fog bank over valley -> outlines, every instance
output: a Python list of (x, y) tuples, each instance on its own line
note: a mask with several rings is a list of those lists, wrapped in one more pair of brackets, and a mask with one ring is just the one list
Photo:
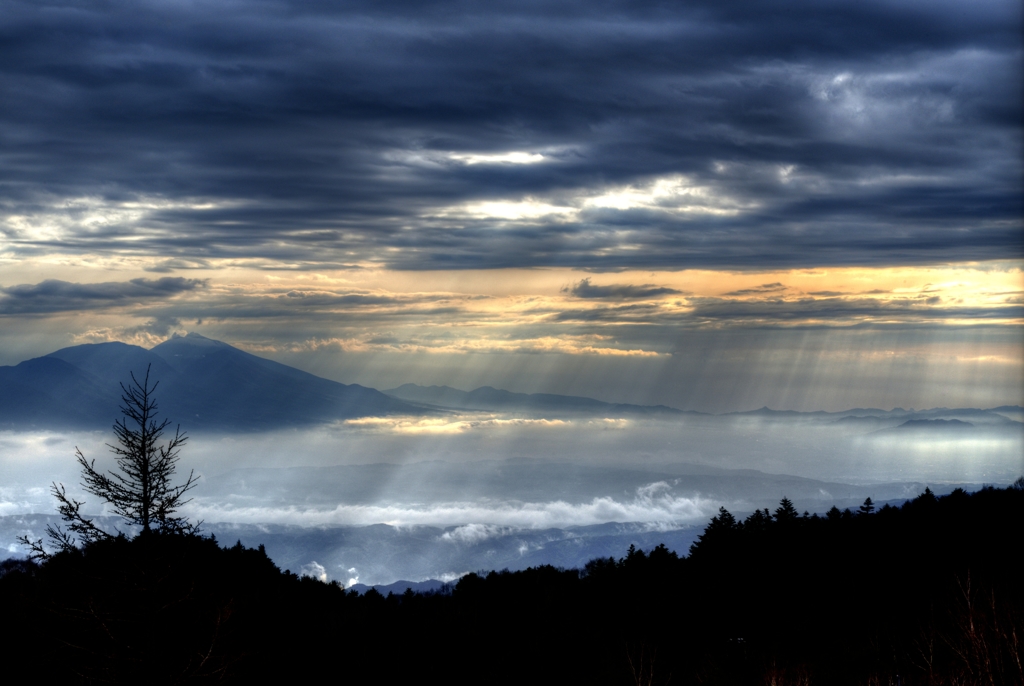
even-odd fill
[[(1001, 413), (972, 410), (836, 415), (760, 412), (722, 416), (690, 415), (668, 418), (554, 417), (466, 411), (441, 415), (355, 418), (317, 427), (259, 433), (194, 432), (182, 453), (181, 467), (203, 475), (184, 512), (225, 543), (265, 544), (278, 565), (346, 582), (389, 583), (400, 578), (419, 580), (494, 568), (518, 568), (545, 563), (578, 566), (595, 556), (620, 555), (631, 543), (648, 548), (662, 541), (682, 553), (722, 505), (738, 515), (791, 498), (799, 510), (822, 513), (833, 506), (855, 508), (868, 496), (878, 503), (913, 498), (928, 486), (940, 494), (960, 485), (1008, 484), (1024, 471), (1024, 430), (1012, 417), (1020, 408), (1001, 408)], [(73, 457), (75, 445), (99, 464), (111, 464), (109, 432), (0, 432), (0, 448), (5, 456), (0, 471), (0, 548), (6, 556), (22, 554), (14, 539), (27, 531), (39, 536), (55, 510), (47, 485), (59, 480), (86, 499), (86, 510), (101, 514), (100, 504), (82, 491)]]

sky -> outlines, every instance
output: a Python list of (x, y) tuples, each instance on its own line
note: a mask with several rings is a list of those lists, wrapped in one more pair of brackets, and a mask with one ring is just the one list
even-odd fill
[(192, 331), (333, 379), (385, 389), (407, 382), (562, 393), (715, 412), (771, 407), (797, 410), (1024, 404), (1024, 24), (1018, 0), (944, 1), (622, 2), (346, 3), (231, 0), (62, 2), (0, 0), (0, 364), (11, 364), (70, 345), (118, 340), (150, 347), (175, 332)]

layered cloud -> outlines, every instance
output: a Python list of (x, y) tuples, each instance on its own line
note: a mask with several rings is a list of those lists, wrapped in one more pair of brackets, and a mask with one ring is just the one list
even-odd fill
[(231, 2), (72, 5), (4, 0), (0, 77), (2, 160), (0, 167), (0, 259), (116, 255), (162, 270), (193, 268), (220, 259), (268, 269), (357, 268), (373, 265), (402, 269), (562, 266), (601, 270), (704, 267), (759, 269), (812, 265), (916, 264), (1021, 257), (1021, 7), (997, 0), (973, 4), (970, 14), (944, 3), (690, 3), (670, 6), (631, 3), (463, 6)]
[[(519, 273), (491, 272), (489, 278), (455, 291), (423, 290), (414, 284), (378, 285), (379, 276), (332, 278), (258, 280), (245, 282), (177, 277), (136, 278), (118, 282), (76, 283), (52, 279), (0, 288), (0, 315), (59, 315), (66, 312), (102, 312), (144, 320), (192, 322), (261, 321), (295, 322), (321, 332), (325, 323), (350, 334), (310, 337), (301, 344), (310, 349), (329, 347), (421, 350), (437, 345), (449, 351), (601, 348), (601, 342), (628, 336), (629, 326), (699, 328), (709, 326), (818, 326), (942, 324), (982, 322), (1018, 325), (1024, 317), (1024, 291), (1019, 264), (1003, 263), (998, 268), (954, 267), (892, 272), (834, 269), (828, 274), (776, 273), (783, 281), (733, 287), (757, 280), (760, 275), (693, 273), (661, 274), (674, 284), (635, 284), (588, 277), (558, 289), (517, 284), (515, 294), (506, 290), (521, 277)], [(628, 352), (627, 344), (605, 346)], [(864, 289), (865, 279), (880, 287)]]
[(268, 523), (304, 526), (362, 526), (384, 523), (394, 526), (464, 526), (468, 522), (476, 525), (451, 534), (447, 541), (468, 543), (504, 528), (540, 529), (595, 525), (607, 522), (636, 522), (674, 526), (701, 523), (717, 510), (720, 503), (699, 497), (684, 497), (670, 492), (666, 484), (655, 483), (629, 499), (595, 498), (586, 503), (552, 502), (448, 502), (425, 505), (409, 504), (340, 505), (325, 509), (306, 508), (298, 506), (277, 507), (265, 505), (251, 508), (197, 501), (186, 507), (188, 516), (211, 522)]
[[(146, 277), (89, 284), (50, 280), (4, 287), (0, 295), (0, 317), (19, 324), (2, 333), (7, 365), (72, 344), (118, 340), (151, 347), (175, 331), (190, 330), (338, 380), (387, 389), (404, 383), (445, 384), (467, 389), (488, 385), (525, 392), (570, 393), (616, 402), (663, 404), (704, 411), (747, 409), (753, 403), (778, 406), (797, 389), (821, 386), (814, 397), (831, 397), (839, 387), (852, 394), (842, 405), (939, 405), (933, 394), (940, 378), (959, 379), (958, 396), (942, 404), (1018, 404), (1021, 361), (1020, 339), (1024, 287), (1018, 262), (924, 268), (795, 270), (756, 273), (703, 271), (620, 273), (572, 279), (579, 272), (551, 270), (479, 271), (458, 279), (443, 274), (359, 271), (262, 276), (260, 271), (206, 268), (195, 273), (202, 278)], [(432, 425), (414, 422), (386, 429), (419, 434), (469, 431), (476, 425), (453, 420)], [(882, 403), (879, 386), (897, 382), (906, 392)], [(28, 331), (43, 336), (56, 331), (18, 350)]]
[(124, 282), (109, 282), (86, 284), (51, 279), (35, 284), (24, 284), (0, 288), (0, 315), (28, 315), (124, 307), (155, 301), (163, 302), (176, 295), (203, 288), (206, 284), (205, 280), (176, 277), (163, 277), (158, 279), (135, 278)]

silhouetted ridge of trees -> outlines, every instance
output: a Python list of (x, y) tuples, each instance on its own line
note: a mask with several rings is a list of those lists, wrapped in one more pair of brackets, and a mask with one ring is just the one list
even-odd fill
[(661, 546), (646, 552), (633, 547), (621, 558), (592, 559), (582, 570), (547, 567), (466, 575), (446, 594), (360, 595), (276, 568), (262, 549), (224, 548), (210, 537), (157, 531), (131, 540), (119, 536), (60, 551), (41, 564), (11, 560), (0, 565), (0, 598), (8, 626), (16, 632), (5, 646), (18, 662), (64, 683), (287, 683), (324, 678), (351, 683), (558, 684), (1024, 684), (1021, 664), (1024, 635), (1024, 571), (1020, 551), (1024, 530), (1024, 480), (1013, 487), (936, 497), (929, 491), (900, 507), (865, 505), (856, 512), (832, 510), (824, 516), (797, 513), (788, 500), (740, 519), (721, 509), (685, 558)]

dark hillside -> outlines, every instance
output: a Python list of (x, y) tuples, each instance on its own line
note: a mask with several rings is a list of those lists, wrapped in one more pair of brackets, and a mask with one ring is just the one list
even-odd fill
[(20, 628), (6, 648), (25, 664), (45, 665), (48, 675), (69, 683), (295, 682), (330, 674), (339, 681), (359, 683), (570, 684), (1023, 684), (1021, 641), (1024, 631), (1024, 568), (1019, 551), (1024, 529), (1024, 489), (1017, 487), (935, 497), (929, 492), (902, 506), (829, 513), (826, 517), (799, 515), (784, 500), (775, 511), (761, 510), (740, 523), (723, 510), (684, 559), (660, 546), (646, 553), (632, 548), (621, 559), (594, 559), (582, 570), (547, 567), (467, 575), (449, 592), (382, 596), (374, 590), (361, 595), (277, 570), (261, 550), (219, 547), (212, 539), (158, 534), (91, 545), (87, 550), (61, 553), (39, 567), (8, 561), (0, 571), (0, 596), (9, 626)]

